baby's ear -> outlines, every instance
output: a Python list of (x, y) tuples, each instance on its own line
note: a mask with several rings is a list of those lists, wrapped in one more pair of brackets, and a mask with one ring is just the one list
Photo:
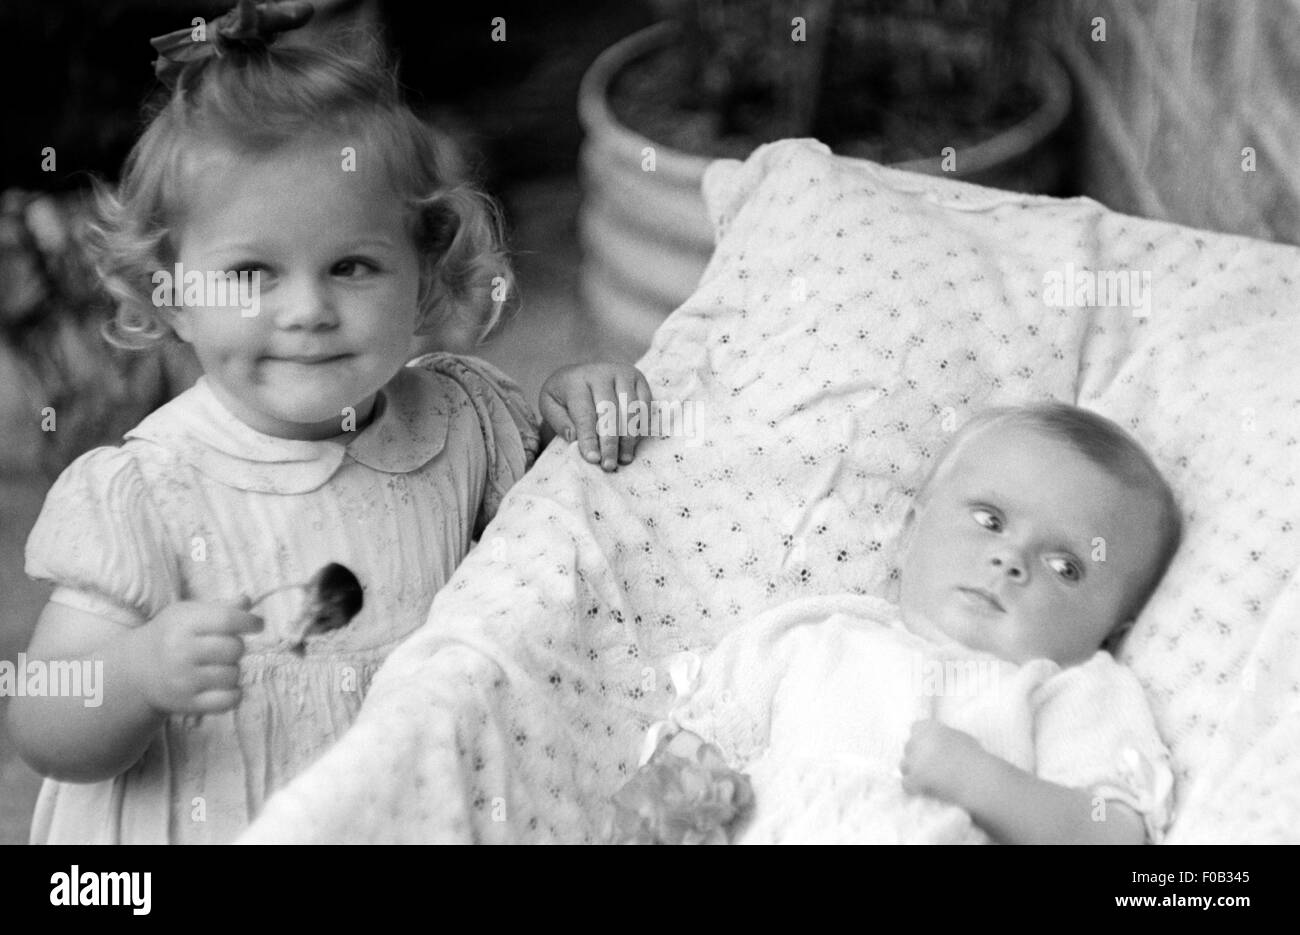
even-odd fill
[(1117, 654), (1120, 647), (1136, 622), (1136, 618), (1130, 618), (1120, 623), (1107, 635), (1100, 648), (1113, 655)]

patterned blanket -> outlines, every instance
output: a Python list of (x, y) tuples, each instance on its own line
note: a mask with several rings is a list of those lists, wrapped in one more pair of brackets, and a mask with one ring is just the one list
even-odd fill
[(949, 434), (985, 405), (1054, 397), (1093, 408), (1128, 427), (1152, 454), (1179, 495), (1186, 519), (1185, 545), (1119, 654), (1141, 679), (1175, 759), (1177, 808), (1169, 841), (1300, 841), (1300, 366), (1300, 249), (1122, 216), (1086, 199), (1062, 201), (990, 190), (837, 158), (811, 140), (765, 146), (744, 162), (716, 162), (704, 181), (719, 247), (695, 295), (663, 325), (642, 364), (676, 434), (645, 441), (633, 465), (606, 476), (558, 441), (510, 494), (478, 546), (433, 603), (428, 624), (389, 657), (349, 735), (269, 802), (245, 841), (599, 841), (610, 796), (634, 769), (645, 729), (673, 703), (667, 664), (681, 650), (707, 651), (734, 625), (794, 597), (845, 592), (896, 598), (896, 539), (910, 496)]

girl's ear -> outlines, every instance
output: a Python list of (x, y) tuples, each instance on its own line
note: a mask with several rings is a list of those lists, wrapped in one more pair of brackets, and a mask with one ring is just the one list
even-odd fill
[(192, 332), (190, 319), (182, 310), (174, 309), (165, 312), (165, 322), (180, 340), (188, 344), (192, 344)]
[(436, 335), (441, 324), (440, 317), (435, 306), (433, 290), (436, 288), (437, 264), (423, 259), (420, 263), (416, 302), (417, 306), (417, 313), (415, 335), (420, 336)]
[(439, 327), (439, 323), (434, 313), (430, 310), (426, 308), (420, 308), (417, 313), (416, 325), (414, 335), (424, 337), (438, 334)]

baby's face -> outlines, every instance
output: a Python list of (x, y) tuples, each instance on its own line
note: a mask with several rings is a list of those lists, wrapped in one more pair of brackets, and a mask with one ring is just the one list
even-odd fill
[(178, 234), (178, 258), (185, 271), (259, 271), (260, 311), (248, 318), (239, 307), (184, 308), (172, 320), (178, 335), (193, 346), (216, 395), (243, 421), (260, 432), (286, 438), (325, 438), (341, 434), (347, 406), (360, 426), (370, 415), (376, 393), (407, 361), (418, 319), (419, 263), (405, 208), (386, 184), (376, 160), (358, 156), (355, 171), (344, 171), (341, 150), (348, 141), (316, 138), (256, 160), (222, 153), (201, 160)]
[(1027, 427), (992, 426), (969, 439), (937, 476), (910, 518), (902, 564), (901, 601), (904, 621), (914, 632), (933, 637), (943, 636), (1015, 663), (1043, 657), (1067, 666), (1087, 659), (1119, 622), (1157, 558), (1159, 508), (1154, 496), (1132, 490), (1065, 443)]

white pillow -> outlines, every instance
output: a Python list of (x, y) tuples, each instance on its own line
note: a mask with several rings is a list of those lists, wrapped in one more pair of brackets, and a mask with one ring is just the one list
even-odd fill
[[(790, 524), (822, 589), (832, 581), (892, 597), (889, 548), (851, 549), (852, 563), (837, 561), (834, 542), (865, 535), (879, 546), (897, 533), (902, 508), (950, 431), (985, 405), (1052, 397), (1094, 409), (1124, 425), (1148, 448), (1180, 498), (1186, 522), (1184, 546), (1120, 654), (1147, 687), (1160, 728), (1175, 754), (1181, 800), (1194, 793), (1190, 780), (1233, 761), (1300, 699), (1299, 615), (1280, 599), (1300, 568), (1300, 445), (1300, 250), (1123, 216), (1084, 198), (1065, 201), (995, 191), (836, 157), (814, 141), (787, 141), (762, 148), (744, 163), (719, 161), (705, 177), (705, 196), (720, 234), (717, 250), (695, 296), (662, 327), (645, 363), (667, 377), (656, 393), (701, 392), (681, 382), (721, 383), (729, 406), (718, 406), (732, 430), (769, 430), (775, 450), (798, 448), (802, 464), (773, 460), (797, 514)], [(1139, 308), (1049, 307), (1046, 285), (1093, 270), (1134, 274)], [(1210, 809), (1216, 795), (1208, 787), (1196, 795)]]

